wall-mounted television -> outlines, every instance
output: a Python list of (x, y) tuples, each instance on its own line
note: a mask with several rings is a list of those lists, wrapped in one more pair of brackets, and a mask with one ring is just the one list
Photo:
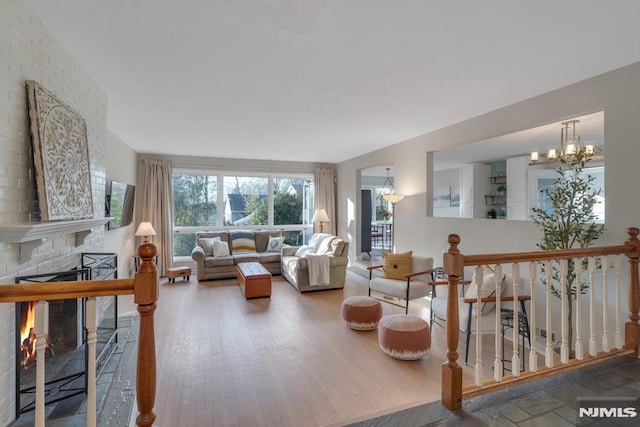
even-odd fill
[(114, 181), (110, 181), (107, 186), (107, 193), (105, 197), (105, 215), (112, 218), (108, 223), (109, 230), (128, 225), (132, 222), (134, 209), (135, 186)]

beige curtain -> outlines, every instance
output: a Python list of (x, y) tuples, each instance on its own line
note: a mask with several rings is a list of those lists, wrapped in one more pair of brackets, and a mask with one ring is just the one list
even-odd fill
[[(335, 200), (335, 177), (334, 170), (330, 168), (317, 168), (315, 172), (315, 178), (314, 183), (315, 187), (314, 200), (314, 205), (315, 209), (325, 209), (330, 220), (329, 224), (323, 224), (324, 232), (335, 234), (337, 229), (336, 223)], [(319, 231), (316, 224), (314, 224), (314, 232)]]
[(157, 266), (161, 276), (166, 276), (166, 269), (173, 265), (172, 234), (172, 166), (170, 161), (145, 160), (145, 174), (143, 188), (142, 221), (150, 221), (157, 234), (151, 240), (156, 246), (158, 250), (158, 264)]

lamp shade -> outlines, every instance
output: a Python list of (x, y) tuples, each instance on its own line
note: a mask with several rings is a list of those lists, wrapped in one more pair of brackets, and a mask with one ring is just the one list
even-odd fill
[(316, 223), (317, 222), (330, 222), (330, 220), (325, 210), (326, 209), (316, 209), (313, 216), (312, 221), (312, 222)]
[(151, 236), (155, 236), (156, 234), (155, 230), (150, 222), (141, 222), (138, 228), (135, 233), (135, 236), (142, 236), (146, 237)]
[(394, 204), (404, 199), (404, 195), (392, 193), (393, 194), (384, 194), (382, 195), (383, 199), (393, 204)]

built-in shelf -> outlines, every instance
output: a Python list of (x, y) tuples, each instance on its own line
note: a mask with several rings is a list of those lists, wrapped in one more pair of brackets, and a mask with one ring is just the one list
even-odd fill
[(504, 195), (485, 195), (485, 199), (487, 207), (488, 206), (506, 206), (506, 195), (502, 194)]
[(489, 177), (491, 192), (491, 194), (485, 194), (485, 204), (491, 208), (486, 215), (490, 218), (499, 219), (504, 219), (506, 216), (506, 210), (507, 202), (506, 193), (507, 175), (503, 172), (499, 172)]
[(27, 262), (31, 257), (34, 250), (43, 243), (48, 238), (52, 238), (67, 234), (75, 233), (76, 239), (76, 246), (82, 245), (88, 235), (106, 224), (112, 218), (99, 218), (95, 219), (84, 219), (64, 221), (36, 222), (22, 223), (0, 224), (0, 242), (9, 243), (19, 243), (19, 263)]
[(489, 177), (490, 179), (491, 184), (506, 184), (506, 180), (507, 176), (503, 174), (498, 174), (500, 175), (494, 175)]

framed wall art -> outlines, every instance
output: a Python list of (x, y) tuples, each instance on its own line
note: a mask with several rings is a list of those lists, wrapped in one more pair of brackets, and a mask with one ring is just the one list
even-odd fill
[(453, 207), (459, 207), (460, 205), (460, 186), (458, 185), (452, 185), (450, 188), (450, 206)]
[(29, 112), (38, 199), (42, 221), (68, 220), (92, 218), (94, 214), (92, 196), (87, 134), (85, 121), (80, 115), (63, 103), (54, 95), (35, 81), (27, 81)]
[(438, 208), (449, 207), (451, 198), (450, 186), (434, 186), (433, 201), (433, 207)]

